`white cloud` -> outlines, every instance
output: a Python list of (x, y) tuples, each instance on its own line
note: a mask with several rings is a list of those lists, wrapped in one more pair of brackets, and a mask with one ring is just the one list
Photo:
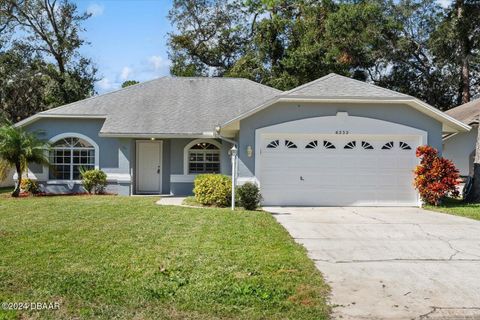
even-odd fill
[(452, 3), (452, 0), (437, 0), (440, 5), (444, 8), (445, 8), (449, 7)]
[(101, 91), (107, 91), (112, 90), (115, 86), (115, 84), (110, 81), (107, 77), (104, 77), (96, 83), (98, 87)]
[(120, 77), (121, 80), (124, 81), (128, 80), (133, 71), (134, 70), (128, 67), (124, 67), (121, 72)]
[(165, 67), (167, 67), (170, 65), (170, 61), (167, 59), (162, 58), (164, 57), (158, 56), (151, 56), (148, 58), (148, 62), (153, 66), (153, 68), (157, 71)]
[(94, 17), (102, 15), (104, 11), (104, 6), (101, 5), (97, 3), (93, 3), (89, 5), (87, 9), (87, 13), (91, 14)]

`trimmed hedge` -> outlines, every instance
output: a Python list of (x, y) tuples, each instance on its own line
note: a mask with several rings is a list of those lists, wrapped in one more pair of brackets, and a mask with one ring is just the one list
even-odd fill
[(249, 182), (248, 182), (238, 188), (238, 193), (240, 205), (247, 210), (256, 210), (261, 202), (262, 198), (260, 191), (257, 185)]
[(204, 205), (212, 205), (220, 207), (228, 207), (231, 203), (231, 178), (227, 176), (218, 174), (202, 174), (196, 176), (194, 182), (194, 187), (193, 191), (195, 196), (195, 200), (200, 203)]
[(91, 193), (98, 194), (103, 194), (107, 185), (107, 176), (102, 170), (94, 169), (95, 170), (81, 171), (82, 180), (82, 184), (84, 188), (88, 193), (93, 194)]

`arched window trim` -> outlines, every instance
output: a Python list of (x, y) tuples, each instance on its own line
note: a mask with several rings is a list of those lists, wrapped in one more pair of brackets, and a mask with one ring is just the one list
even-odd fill
[[(88, 143), (92, 145), (95, 151), (94, 159), (94, 163), (95, 169), (99, 169), (100, 168), (99, 163), (99, 147), (97, 143), (89, 137), (85, 135), (78, 133), (73, 132), (69, 132), (67, 133), (63, 133), (55, 136), (50, 139), (49, 140), (49, 144), (53, 144), (63, 139), (68, 138), (78, 138), (87, 141)], [(47, 166), (45, 170), (46, 170), (46, 177), (50, 178), (50, 174), (48, 166)], [(61, 181), (73, 181), (69, 179), (65, 180), (58, 180)], [(49, 179), (50, 182), (53, 179)], [(72, 180), (75, 181), (77, 180)]]
[(199, 143), (209, 143), (215, 146), (219, 149), (220, 153), (220, 170), (222, 165), (221, 156), (221, 149), (222, 145), (218, 141), (211, 139), (196, 139), (188, 143), (184, 148), (184, 162), (183, 171), (184, 175), (188, 175), (193, 176), (197, 174), (190, 174), (189, 171), (189, 150), (195, 145)]

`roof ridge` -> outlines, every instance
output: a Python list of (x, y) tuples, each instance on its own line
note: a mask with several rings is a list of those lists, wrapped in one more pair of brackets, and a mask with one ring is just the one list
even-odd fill
[(165, 76), (162, 78), (173, 79), (181, 79), (208, 80), (227, 80), (225, 79), (234, 80), (243, 80), (247, 78), (239, 77), (228, 77), (214, 76), (216, 77), (208, 76), (179, 76), (171, 75), (169, 76)]
[(49, 113), (50, 111), (57, 110), (57, 111), (66, 107), (68, 107), (80, 102), (88, 101), (93, 100), (97, 98), (104, 97), (112, 94), (130, 90), (134, 88), (137, 88), (149, 83), (152, 82), (160, 80), (166, 78), (166, 76), (156, 78), (125, 87), (126, 88), (120, 88), (113, 91), (97, 95), (92, 96), (84, 99), (79, 100), (63, 105), (53, 108), (42, 111), (40, 114)]
[(281, 93), (285, 92), (281, 90), (264, 84), (257, 82), (247, 78), (236, 78), (239, 79), (243, 80), (245, 81), (254, 83), (254, 84), (274, 90), (280, 93)]

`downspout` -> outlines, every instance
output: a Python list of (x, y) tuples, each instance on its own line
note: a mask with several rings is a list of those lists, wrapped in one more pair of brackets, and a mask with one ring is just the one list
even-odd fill
[(238, 144), (237, 142), (231, 139), (222, 136), (220, 133), (221, 128), (216, 126), (215, 131), (215, 137), (220, 139), (221, 140), (228, 142), (233, 145), (229, 152), (231, 159), (232, 171), (231, 178), (232, 182), (231, 201), (231, 211), (235, 210), (235, 192), (236, 186), (237, 166)]
[(235, 141), (231, 139), (224, 137), (219, 134), (216, 134), (215, 137), (221, 140), (228, 142), (237, 147), (238, 147), (238, 143)]

